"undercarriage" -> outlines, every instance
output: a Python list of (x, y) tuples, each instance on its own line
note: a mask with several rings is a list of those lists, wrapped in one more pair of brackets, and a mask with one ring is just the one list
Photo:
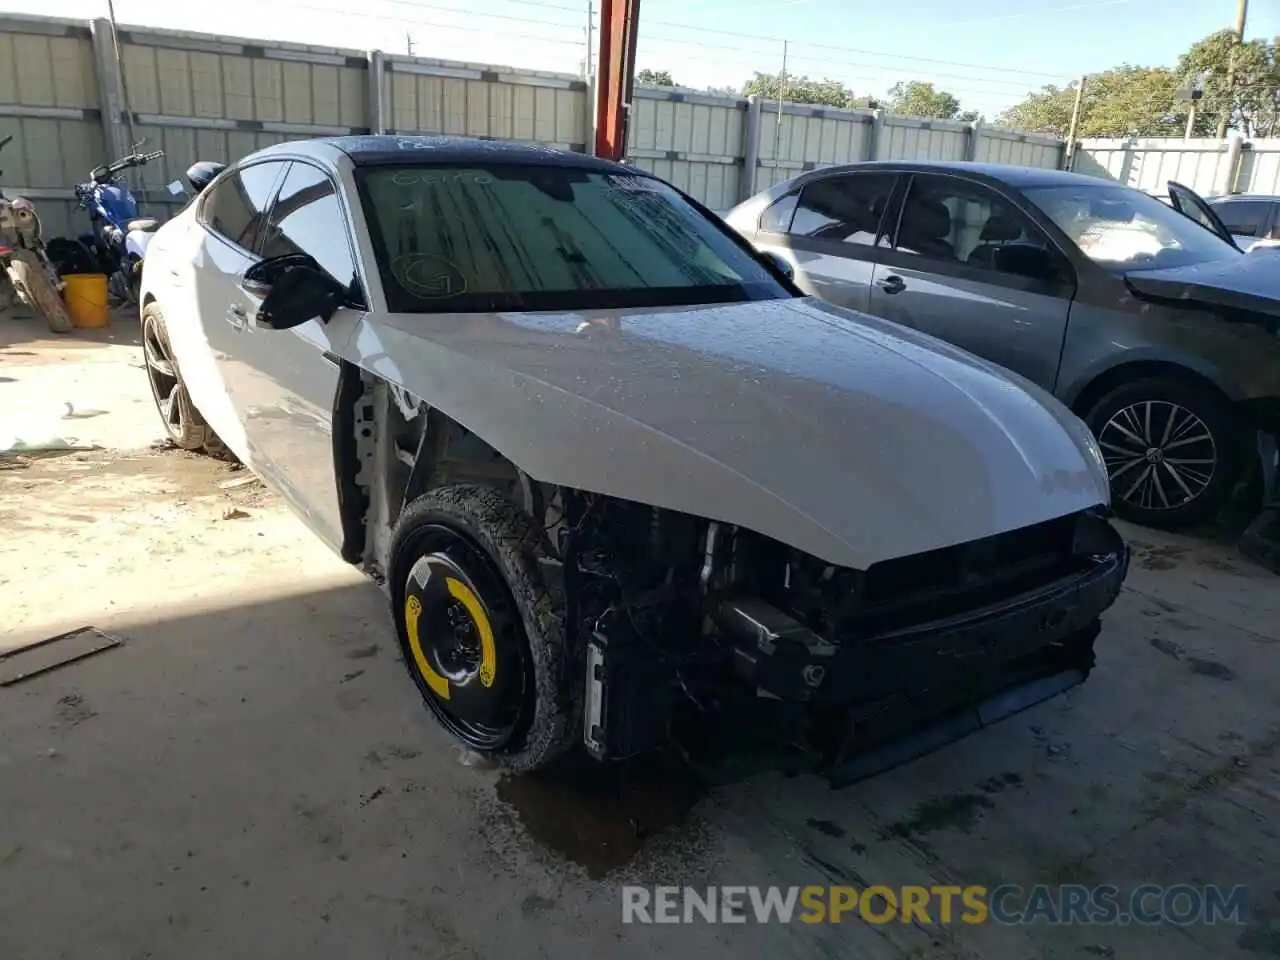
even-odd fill
[[(556, 752), (579, 746), (599, 761), (619, 760), (672, 744), (704, 768), (716, 768), (744, 742), (783, 744), (798, 759), (844, 784), (901, 763), (1080, 683), (1093, 667), (1100, 615), (1115, 601), (1127, 569), (1129, 551), (1101, 511), (1086, 511), (945, 549), (883, 561), (863, 571), (840, 568), (744, 528), (595, 493), (538, 483), (458, 423), (384, 383), (347, 370), (334, 421), (347, 526), (343, 555), (389, 587), (408, 666), (433, 711), (464, 743), (499, 757), (519, 755), (521, 731), (556, 713), (561, 742), (528, 762), (540, 766)], [(486, 722), (484, 740), (467, 736), (463, 709)], [(532, 544), (504, 559), (493, 546), (517, 537)], [(537, 620), (526, 598), (543, 594), (551, 619)], [(451, 589), (428, 592), (432, 562)], [(408, 508), (425, 500), (435, 503), (426, 520)], [(523, 633), (519, 650), (502, 638)], [(514, 700), (498, 709), (495, 690)]]

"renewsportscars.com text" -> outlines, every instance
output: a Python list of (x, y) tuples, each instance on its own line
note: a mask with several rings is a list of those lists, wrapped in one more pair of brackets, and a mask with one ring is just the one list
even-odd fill
[(1248, 888), (1182, 885), (1141, 885), (1125, 893), (1115, 886), (1050, 885), (1022, 886), (869, 886), (865, 888), (814, 885), (785, 887), (729, 886), (699, 888), (623, 886), (622, 891), (623, 923), (839, 923), (847, 919), (870, 923), (975, 924), (1125, 925), (1245, 923)]

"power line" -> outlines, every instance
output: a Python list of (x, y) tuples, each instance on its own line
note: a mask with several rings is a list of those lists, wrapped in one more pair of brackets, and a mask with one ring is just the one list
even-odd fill
[[(788, 40), (784, 38), (697, 26), (669, 21), (642, 19), (642, 26), (655, 25), (693, 32), (708, 33), (720, 36), (759, 40), (779, 44), (785, 39), (794, 47), (801, 47), (958, 67), (977, 69), (986, 71), (1062, 79), (1062, 74), (1058, 74), (958, 61), (911, 56), (891, 51), (876, 51), (837, 45)], [(587, 14), (587, 5), (577, 6), (542, 2), (538, 0), (501, 0), (506, 3)], [(454, 12), (469, 12), (414, 0), (383, 0), (387, 2), (426, 9), (450, 10)], [(1069, 10), (1131, 2), (1133, 0), (1100, 0), (1100, 2), (1080, 4), (1043, 11)], [(546, 23), (542, 20), (520, 18), (502, 14), (473, 14), (523, 22)], [(986, 19), (1006, 19), (1002, 16), (961, 22), (966, 23), (982, 22)], [(651, 37), (675, 42), (674, 38)], [(557, 23), (556, 25), (570, 27), (574, 25)], [(723, 45), (727, 49), (738, 49)]]
[[(841, 45), (823, 44), (792, 41), (791, 46), (884, 57), (950, 66), (966, 67), (1001, 72), (1049, 77), (1059, 79), (1063, 75), (965, 62), (911, 56), (890, 51), (876, 51), (854, 48)], [(760, 40), (773, 43), (781, 43), (781, 38), (680, 24), (654, 20), (642, 22), (642, 26), (646, 24), (674, 27), (678, 29), (715, 34), (723, 36)]]
[[(333, 15), (339, 17), (352, 17), (392, 23), (434, 27), (438, 29), (490, 34), (494, 31), (488, 27), (473, 27), (442, 23), (426, 20), (338, 9), (300, 3), (290, 0), (276, 0), (275, 6)], [(542, 35), (535, 35), (524, 33), (505, 33), (505, 37), (535, 40), (540, 42), (572, 46), (582, 48), (585, 39), (566, 40)]]
[[(476, 17), (547, 26), (554, 26), (577, 30), (585, 28), (585, 20), (575, 24), (547, 20), (543, 18), (521, 17), (504, 14), (483, 13), (467, 8), (450, 7), (432, 3), (423, 3), (416, 0), (381, 0), (381, 2), (389, 4), (433, 11), (464, 14), (469, 17)], [(554, 7), (551, 9), (572, 9), (565, 7)], [(585, 7), (581, 12), (586, 14)]]
[[(774, 56), (774, 52), (734, 47), (724, 45), (666, 37), (649, 37), (642, 45), (641, 50), (651, 41), (727, 50), (736, 53), (758, 54), (762, 57)], [(932, 71), (927, 71), (933, 76), (987, 84), (995, 84), (1024, 90), (1044, 85), (1036, 81), (1021, 83), (1017, 81)], [(794, 61), (844, 69), (868, 68), (888, 72), (893, 71), (888, 65), (842, 61), (829, 58), (798, 56), (789, 58)], [(760, 61), (735, 61), (748, 65), (762, 73), (775, 72), (767, 69), (760, 70)], [(706, 59), (680, 53), (684, 59)], [(719, 58), (719, 62), (736, 62), (730, 59)]]

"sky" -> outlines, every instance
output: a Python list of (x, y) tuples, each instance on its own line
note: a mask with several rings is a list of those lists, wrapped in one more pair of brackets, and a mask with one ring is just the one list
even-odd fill
[[(991, 118), (1035, 89), (1121, 64), (1170, 65), (1195, 40), (1234, 23), (1237, 0), (966, 0), (875, 0), (641, 0), (637, 67), (669, 71), (681, 87), (739, 87), (757, 71), (776, 74), (783, 68), (784, 40), (788, 74), (840, 80), (859, 96), (883, 96), (896, 81), (922, 80), (954, 93), (963, 106)], [(588, 0), (226, 0), (185, 6), (168, 0), (114, 0), (118, 22), (218, 34), (397, 52), (411, 51), (420, 56), (582, 75), (587, 49)], [(106, 15), (107, 0), (0, 0), (0, 11), (87, 19)], [(1251, 0), (1246, 38), (1280, 36), (1280, 0)]]

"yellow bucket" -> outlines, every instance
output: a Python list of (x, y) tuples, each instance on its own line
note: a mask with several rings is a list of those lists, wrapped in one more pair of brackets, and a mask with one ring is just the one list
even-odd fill
[(61, 276), (65, 284), (63, 295), (66, 305), (74, 326), (78, 328), (99, 328), (107, 326), (109, 321), (108, 308), (108, 277), (103, 274), (70, 274)]

